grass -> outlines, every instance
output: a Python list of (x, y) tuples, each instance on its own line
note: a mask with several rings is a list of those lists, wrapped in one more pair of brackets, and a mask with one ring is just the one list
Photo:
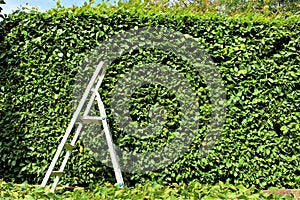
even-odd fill
[(25, 183), (19, 184), (8, 183), (0, 180), (0, 199), (26, 199), (30, 200), (41, 199), (65, 199), (69, 200), (82, 199), (92, 200), (93, 199), (97, 200), (102, 199), (146, 199), (202, 199), (206, 200), (229, 199), (295, 199), (290, 195), (280, 195), (282, 194), (275, 195), (275, 193), (269, 194), (261, 192), (255, 192), (255, 188), (246, 188), (241, 185), (236, 186), (229, 184), (225, 184), (221, 182), (215, 186), (203, 185), (197, 182), (193, 182), (188, 185), (179, 185), (175, 183), (169, 186), (164, 186), (153, 182), (149, 182), (143, 185), (138, 183), (135, 187), (126, 187), (120, 190), (116, 185), (112, 185), (108, 183), (103, 185), (93, 185), (87, 188), (75, 188), (71, 191), (66, 188), (57, 189), (55, 193), (50, 193), (49, 188), (48, 187), (44, 188), (37, 186), (29, 185)]

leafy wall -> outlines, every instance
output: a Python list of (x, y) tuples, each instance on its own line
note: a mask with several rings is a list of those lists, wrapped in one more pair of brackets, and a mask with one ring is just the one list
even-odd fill
[[(163, 52), (146, 50), (125, 55), (112, 65), (120, 74), (108, 73), (102, 93), (105, 105), (109, 105), (110, 92), (122, 72), (143, 60), (166, 64), (177, 69), (186, 76), (198, 95), (201, 108), (200, 116), (202, 116), (197, 139), (183, 157), (167, 168), (146, 174), (124, 174), (125, 182), (129, 184), (155, 179), (164, 183), (179, 182), (187, 182), (196, 179), (204, 183), (214, 183), (227, 180), (233, 183), (241, 183), (248, 187), (253, 185), (259, 188), (264, 188), (272, 186), (293, 188), (300, 184), (299, 172), (300, 148), (299, 144), (300, 134), (299, 100), (300, 96), (300, 29), (299, 16), (282, 19), (271, 19), (256, 17), (228, 17), (216, 14), (208, 14), (200, 16), (187, 10), (166, 10), (156, 7), (150, 7), (146, 10), (142, 7), (123, 4), (116, 7), (108, 7), (102, 4), (94, 8), (88, 6), (68, 9), (62, 8), (53, 9), (44, 13), (36, 12), (13, 14), (1, 22), (0, 71), (0, 177), (7, 181), (21, 182), (27, 180), (31, 183), (40, 183), (72, 115), (71, 94), (75, 75), (86, 55), (105, 39), (122, 30), (145, 26), (164, 27), (187, 34), (197, 39), (200, 48), (205, 48), (216, 64), (225, 84), (227, 95), (227, 111), (226, 122), (220, 138), (212, 151), (204, 159), (199, 151), (201, 142), (208, 129), (210, 110), (207, 87), (201, 78), (191, 70), (191, 66), (173, 55)], [(62, 179), (64, 183), (75, 185), (86, 185), (90, 183), (109, 181), (114, 182), (114, 175), (112, 169), (102, 165), (90, 154), (80, 140), (67, 166), (67, 175)], [(140, 100), (147, 96), (161, 103), (166, 99), (175, 97), (157, 95), (163, 89), (150, 85), (137, 93), (130, 101), (137, 106), (132, 108), (132, 115), (141, 122), (148, 113), (142, 113), (143, 108), (147, 106), (147, 102)], [(117, 145), (130, 149), (147, 148), (154, 141), (145, 141), (141, 144), (131, 139), (116, 139), (124, 136), (110, 121)], [(176, 123), (176, 103), (168, 105), (175, 116), (169, 119), (171, 132), (177, 128), (171, 125)], [(108, 108), (108, 119), (111, 114)]]

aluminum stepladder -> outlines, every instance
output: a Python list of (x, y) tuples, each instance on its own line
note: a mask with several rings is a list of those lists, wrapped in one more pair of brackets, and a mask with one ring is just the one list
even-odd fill
[[(106, 70), (103, 66), (103, 60), (97, 66), (89, 83), (86, 89), (83, 94), (81, 99), (73, 115), (70, 123), (67, 128), (66, 132), (59, 145), (41, 185), (43, 187), (45, 187), (50, 177), (51, 176), (55, 176), (54, 182), (50, 190), (52, 192), (54, 192), (60, 178), (63, 174), (64, 169), (71, 154), (72, 149), (74, 149), (77, 140), (83, 127), (83, 123), (95, 123), (100, 125), (102, 124), (105, 133), (106, 139), (109, 149), (110, 155), (114, 170), (117, 183), (120, 188), (124, 185), (122, 175), (116, 154), (114, 149), (113, 142), (108, 125), (104, 106), (98, 91), (104, 78)], [(88, 116), (90, 110), (95, 100), (96, 100), (98, 104), (98, 108), (101, 116)], [(61, 165), (58, 171), (53, 171), (56, 164), (64, 147), (66, 151), (65, 155)], [(79, 122), (77, 128), (70, 144), (67, 144), (67, 140), (76, 122)], [(80, 116), (80, 112), (81, 112), (86, 101), (90, 93), (92, 93), (89, 101), (84, 112), (83, 116)], [(102, 68), (102, 72), (95, 87), (96, 88), (92, 88), (101, 70)]]

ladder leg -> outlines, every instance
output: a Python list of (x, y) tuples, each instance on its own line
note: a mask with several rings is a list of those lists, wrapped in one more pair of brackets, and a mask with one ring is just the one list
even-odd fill
[(106, 138), (110, 153), (110, 155), (112, 162), (116, 178), (117, 182), (119, 187), (123, 187), (123, 180), (122, 175), (116, 154), (114, 149), (113, 144), (112, 138), (108, 128), (108, 125), (106, 121), (107, 120), (103, 121), (102, 121), (105, 133)]
[[(64, 159), (59, 169), (59, 171), (64, 171), (64, 169), (71, 154), (71, 150), (67, 150), (66, 154), (65, 155)], [(80, 123), (72, 140), (71, 145), (74, 146), (78, 138), (83, 126), (82, 123)], [(52, 187), (50, 191), (53, 192), (54, 192), (57, 185), (59, 181), (60, 177), (61, 176), (56, 176), (53, 185), (52, 183)]]
[[(71, 152), (72, 151), (68, 150), (65, 155), (63, 162), (61, 165), (60, 169), (59, 170), (59, 171), (63, 171), (70, 156)], [(51, 188), (50, 192), (54, 192), (57, 185), (59, 181), (60, 177), (61, 176), (56, 176)]]
[(52, 172), (58, 159), (63, 148), (65, 143), (66, 143), (67, 138), (63, 138), (63, 139), (60, 144), (57, 151), (56, 152), (56, 153), (48, 169), (41, 185), (43, 187), (45, 187), (49, 178), (50, 178)]
[(114, 149), (113, 142), (108, 126), (106, 119), (106, 115), (103, 103), (100, 96), (98, 92), (94, 90), (98, 104), (98, 108), (99, 108), (102, 119), (102, 122), (106, 138), (110, 153), (110, 155), (112, 162), (115, 174), (116, 179), (119, 187), (123, 187), (123, 180), (122, 175), (118, 161), (118, 159)]

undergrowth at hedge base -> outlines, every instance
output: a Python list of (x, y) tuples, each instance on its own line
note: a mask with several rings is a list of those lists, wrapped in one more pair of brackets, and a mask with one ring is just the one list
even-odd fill
[(154, 182), (149, 182), (143, 185), (139, 184), (133, 187), (125, 187), (122, 189), (108, 183), (101, 185), (93, 185), (85, 189), (79, 188), (75, 188), (72, 192), (65, 189), (59, 189), (54, 193), (50, 193), (48, 188), (42, 188), (38, 186), (31, 186), (26, 183), (18, 185), (11, 183), (7, 183), (0, 180), (0, 199), (23, 199), (27, 200), (36, 199), (65, 199), (74, 200), (78, 199), (97, 200), (118, 199), (122, 200), (127, 199), (135, 200), (146, 199), (201, 199), (205, 200), (232, 199), (281, 199), (292, 200), (294, 197), (287, 195), (282, 195), (268, 194), (260, 192), (255, 192), (254, 189), (248, 189), (241, 185), (235, 186), (227, 183), (225, 184), (221, 182), (214, 186), (203, 185), (198, 182), (193, 182), (187, 185), (179, 185), (174, 183), (170, 186), (164, 186)]

